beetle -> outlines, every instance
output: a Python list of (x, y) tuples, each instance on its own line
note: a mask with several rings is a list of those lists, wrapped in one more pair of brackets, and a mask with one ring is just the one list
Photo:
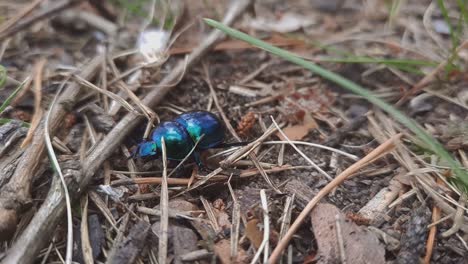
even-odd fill
[(135, 153), (135, 157), (148, 158), (157, 158), (162, 152), (162, 146), (161, 139), (164, 137), (166, 148), (167, 159), (179, 161), (183, 160), (192, 150), (196, 146), (192, 155), (199, 166), (202, 166), (199, 155), (199, 152), (207, 149), (219, 147), (222, 145), (225, 139), (225, 126), (217, 116), (210, 112), (200, 110), (196, 110), (183, 113), (177, 116), (174, 120), (163, 122), (152, 131), (149, 139), (145, 140), (139, 144)]

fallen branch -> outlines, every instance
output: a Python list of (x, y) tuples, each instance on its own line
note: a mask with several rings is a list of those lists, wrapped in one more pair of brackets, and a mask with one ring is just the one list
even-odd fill
[[(35, 131), (31, 144), (29, 145), (18, 164), (14, 174), (6, 185), (1, 188), (0, 193), (0, 223), (0, 241), (5, 241), (10, 239), (11, 235), (16, 229), (16, 220), (12, 222), (12, 219), (18, 219), (20, 213), (26, 209), (31, 202), (31, 194), (30, 192), (32, 180), (39, 167), (41, 162), (45, 156), (44, 127), (44, 122), (41, 122)], [(50, 117), (50, 133), (53, 135), (58, 128), (62, 125), (62, 121), (67, 113), (65, 105), (71, 106), (75, 101), (80, 91), (78, 83), (69, 85), (59, 99), (57, 105), (53, 110)], [(100, 65), (100, 56), (92, 60), (88, 65), (84, 67), (80, 75), (86, 79), (92, 78), (96, 72), (96, 70)]]

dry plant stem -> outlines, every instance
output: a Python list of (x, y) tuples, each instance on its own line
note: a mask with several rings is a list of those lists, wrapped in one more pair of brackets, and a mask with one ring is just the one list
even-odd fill
[(43, 0), (35, 0), (35, 1), (31, 3), (25, 7), (13, 17), (7, 21), (0, 25), (0, 35), (5, 31), (9, 29), (10, 27), (15, 25), (19, 20), (28, 14), (36, 8), (36, 6), (40, 4)]
[(160, 206), (161, 210), (160, 223), (160, 229), (161, 231), (158, 243), (158, 259), (159, 263), (166, 263), (168, 250), (168, 233), (169, 217), (168, 210), (169, 212), (168, 204), (169, 198), (168, 194), (167, 173), (167, 158), (165, 141), (163, 136), (161, 140), (162, 148), (163, 175), (162, 179), (163, 179), (161, 187)]
[(89, 238), (88, 217), (88, 196), (84, 195), (81, 200), (82, 206), (81, 204), (82, 209), (81, 224), (81, 232), (82, 250), (83, 258), (86, 264), (94, 264), (91, 244)]
[[(63, 215), (65, 207), (65, 202), (58, 183), (58, 189), (49, 193), (44, 202), (28, 226), (15, 243), (11, 247), (2, 263), (21, 263), (25, 264), (32, 263), (38, 253), (50, 239), (57, 224)], [(103, 140), (99, 142), (92, 153), (85, 159), (82, 174), (78, 179), (80, 191), (86, 188), (94, 174), (119, 145), (123, 140), (141, 120), (134, 114), (130, 113), (125, 116)], [(193, 64), (202, 56), (207, 53), (224, 34), (217, 30), (213, 30), (185, 61), (179, 63), (168, 76), (163, 79), (160, 84), (160, 89), (153, 89), (142, 102), (149, 107), (157, 105), (171, 88), (168, 84), (173, 84), (175, 80), (179, 80), (185, 69)], [(44, 153), (44, 142), (33, 140), (33, 144), (24, 155), (31, 156), (22, 160), (15, 174), (26, 175), (28, 186), (27, 190), (29, 194), (29, 186), (32, 173), (38, 165), (39, 157), (38, 153)], [(250, 6), (251, 0), (234, 1), (225, 15), (224, 24), (229, 25)], [(97, 72), (96, 68), (101, 64), (102, 58), (97, 56), (80, 75), (84, 78), (92, 76)], [(52, 116), (51, 131), (55, 130), (65, 114), (63, 108), (57, 107)], [(64, 95), (71, 101), (75, 98), (79, 90), (76, 84), (72, 84), (73, 89), (67, 89)], [(33, 151), (31, 150), (35, 144), (41, 145)], [(77, 194), (76, 190), (72, 190), (72, 194)], [(2, 190), (0, 198), (4, 195)], [(23, 197), (30, 198), (27, 194)], [(42, 139), (43, 135), (37, 135)], [(0, 213), (2, 208), (0, 203)], [(18, 171), (24, 171), (19, 174)]]
[(460, 229), (464, 221), (464, 209), (465, 203), (467, 198), (465, 193), (462, 193), (462, 194), (459, 199), (459, 205), (457, 208), (454, 218), (453, 217), (454, 222), (453, 226), (448, 230), (442, 233), (442, 237), (448, 237), (458, 232)]
[(251, 262), (251, 264), (257, 263), (258, 260), (262, 252), (264, 251), (264, 262), (262, 263), (267, 263), (269, 250), (268, 248), (268, 244), (270, 232), (270, 227), (269, 229), (270, 224), (268, 212), (268, 204), (265, 189), (261, 189), (263, 190), (260, 190), (261, 203), (263, 211), (264, 229), (263, 237), (262, 242), (259, 247), (258, 250), (255, 255)]
[(35, 70), (33, 84), (34, 82), (34, 113), (32, 119), (31, 125), (26, 136), (21, 145), (21, 149), (22, 148), (26, 147), (31, 141), (35, 131), (41, 119), (43, 112), (41, 105), (42, 92), (42, 76), (43, 70), (47, 61), (46, 59), (42, 58), (35, 65)]
[[(201, 179), (197, 181), (190, 178), (167, 178), (168, 185), (179, 185), (186, 186), (195, 183), (189, 190), (191, 190), (202, 185), (207, 182), (222, 182), (227, 180), (229, 176), (221, 175), (217, 175), (222, 171), (219, 168), (216, 170), (209, 174), (211, 175), (201, 177)], [(143, 184), (162, 184), (162, 177), (144, 177), (140, 178), (136, 178), (121, 180), (112, 181), (111, 185), (115, 187), (124, 185)], [(274, 167), (265, 171), (271, 173), (279, 172), (288, 170), (301, 169), (310, 169), (312, 166), (296, 166), (285, 165), (278, 167)], [(247, 170), (243, 172), (239, 175), (237, 177), (241, 179), (251, 177), (260, 174), (259, 170), (254, 169), (252, 170)]]
[[(429, 233), (427, 241), (426, 251), (424, 259), (424, 264), (430, 264), (431, 259), (434, 246), (434, 243), (437, 230), (437, 225), (434, 225), (430, 227)], [(438, 221), (440, 217), (440, 213), (441, 211), (439, 207), (435, 206), (434, 205), (432, 212), (432, 221), (433, 223)]]
[(238, 254), (238, 248), (240, 229), (240, 220), (241, 216), (240, 205), (235, 194), (231, 184), (230, 181), (231, 183), (232, 174), (227, 182), (227, 183), (231, 196), (233, 203), (232, 217), (231, 234), (231, 238), (230, 242), (231, 242), (230, 248), (231, 260), (235, 260)]
[[(21, 159), (18, 164), (16, 169), (10, 180), (0, 191), (0, 215), (13, 215), (16, 219), (22, 210), (23, 211), (30, 202), (30, 191), (32, 179), (45, 155), (44, 128), (44, 123), (41, 123), (35, 132), (31, 143), (25, 151)], [(71, 105), (78, 96), (80, 90), (78, 84), (71, 84), (60, 97), (57, 105), (51, 114), (50, 123), (50, 133), (53, 134), (61, 124), (67, 112), (64, 108), (64, 104)], [(88, 79), (94, 75), (99, 64), (98, 58), (92, 60), (82, 72), (81, 76)], [(13, 225), (4, 223), (5, 218), (0, 218), (0, 240), (4, 240), (9, 239), (3, 235), (16, 228), (16, 223)], [(15, 263), (22, 263), (20, 262), (12, 262)]]
[(279, 242), (277, 246), (272, 253), (269, 259), (269, 263), (276, 263), (279, 259), (283, 251), (287, 246), (292, 237), (297, 231), (306, 218), (307, 218), (312, 210), (319, 201), (356, 171), (360, 169), (371, 161), (377, 157), (381, 156), (385, 153), (387, 153), (395, 146), (395, 142), (399, 140), (402, 136), (402, 134), (398, 134), (393, 136), (386, 141), (368, 154), (365, 157), (358, 161), (341, 173), (336, 177), (322, 189), (319, 192), (307, 205), (300, 214), (291, 226), (286, 234)]
[(62, 11), (66, 9), (70, 8), (79, 3), (83, 0), (64, 0), (57, 3), (55, 3), (46, 9), (33, 16), (29, 18), (24, 19), (24, 21), (20, 21), (14, 26), (3, 32), (0, 32), (0, 41), (22, 30), (43, 19), (50, 18), (54, 14)]

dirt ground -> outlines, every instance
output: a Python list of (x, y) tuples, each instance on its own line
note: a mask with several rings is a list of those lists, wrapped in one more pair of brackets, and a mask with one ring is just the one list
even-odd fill
[[(440, 143), (460, 165), (460, 172), (468, 174), (468, 40), (468, 9), (464, 1), (305, 0), (289, 1), (170, 1), (51, 1), (0, 1), (0, 99), (0, 263), (247, 263), (467, 263), (468, 247), (467, 188), (445, 161), (395, 116), (374, 105), (362, 96), (352, 93), (336, 82), (239, 40), (224, 37), (213, 44), (207, 36), (216, 31), (201, 19), (207, 17), (221, 22), (234, 13), (232, 27), (271, 44), (280, 47), (362, 86), (412, 119)], [(179, 114), (191, 110), (202, 110), (215, 113), (225, 125), (226, 144), (245, 142), (240, 146), (209, 149), (201, 152), (203, 168), (199, 168), (191, 156), (179, 167), (179, 162), (157, 158), (142, 159), (132, 155), (148, 131), (147, 125), (172, 120)]]

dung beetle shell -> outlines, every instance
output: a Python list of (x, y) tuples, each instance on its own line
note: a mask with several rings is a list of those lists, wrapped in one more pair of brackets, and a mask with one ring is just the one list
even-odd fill
[(195, 158), (199, 164), (198, 151), (215, 147), (223, 143), (224, 139), (225, 129), (223, 124), (216, 115), (206, 111), (192, 111), (181, 114), (172, 121), (163, 122), (152, 131), (150, 139), (139, 144), (138, 150), (136, 155), (140, 157), (158, 157), (162, 152), (161, 138), (164, 137), (166, 146), (167, 159), (171, 160), (182, 160), (188, 155), (196, 143), (199, 142), (194, 153)]
[(174, 120), (183, 126), (186, 130), (194, 142), (200, 141), (197, 146), (197, 149), (203, 150), (211, 148), (221, 144), (224, 140), (225, 129), (222, 123), (217, 116), (209, 112), (203, 111), (194, 111), (190, 112), (187, 112), (180, 115)]

